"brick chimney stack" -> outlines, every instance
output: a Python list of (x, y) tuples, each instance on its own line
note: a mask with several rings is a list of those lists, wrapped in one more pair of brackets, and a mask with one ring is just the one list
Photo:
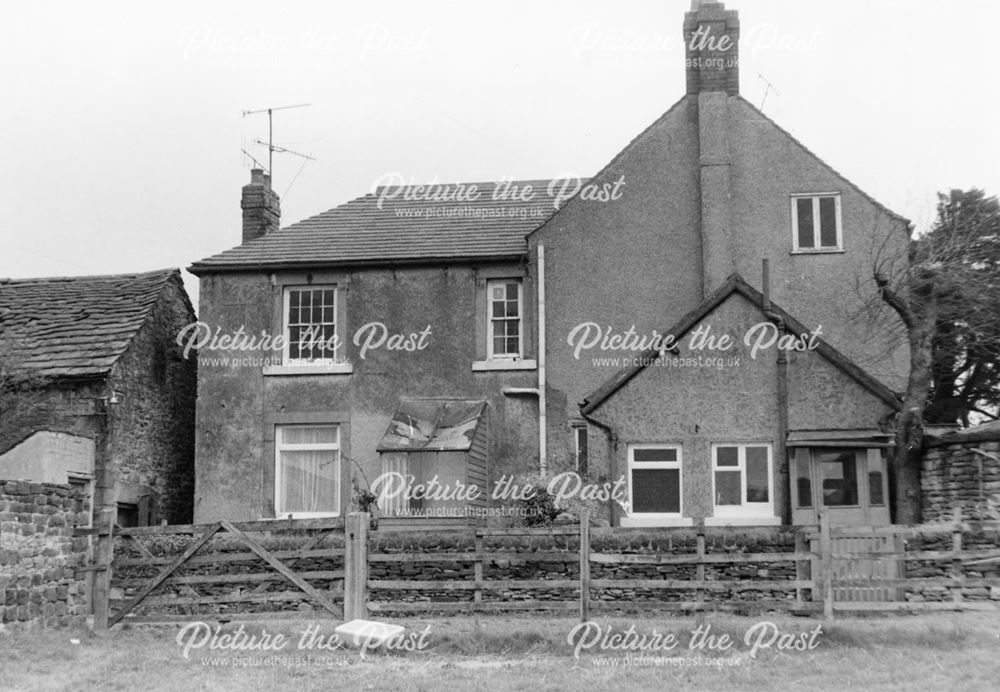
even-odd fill
[(242, 196), (241, 203), (243, 223), (242, 230), (242, 242), (244, 243), (278, 229), (280, 222), (280, 201), (278, 196), (271, 188), (270, 175), (264, 173), (262, 169), (251, 169), (251, 182), (242, 188)]
[(723, 2), (708, 0), (692, 0), (691, 11), (685, 14), (683, 29), (686, 53), (687, 94), (694, 94), (712, 91), (722, 91), (731, 96), (739, 95), (739, 62), (738, 58), (739, 20), (736, 11), (726, 10)]

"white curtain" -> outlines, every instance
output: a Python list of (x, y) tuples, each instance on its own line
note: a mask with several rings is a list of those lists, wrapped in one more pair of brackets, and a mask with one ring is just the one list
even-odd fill
[[(340, 453), (337, 447), (337, 429), (333, 427), (311, 426), (307, 427), (291, 427), (282, 429), (280, 476), (281, 497), (280, 508), (281, 513), (331, 512), (339, 510), (339, 481)], [(299, 445), (329, 445), (330, 449), (294, 449)]]

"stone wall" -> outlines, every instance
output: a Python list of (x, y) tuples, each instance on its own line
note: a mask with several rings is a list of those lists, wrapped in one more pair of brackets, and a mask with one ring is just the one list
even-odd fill
[[(711, 602), (745, 602), (749, 608), (755, 601), (794, 600), (795, 590), (752, 588), (754, 580), (782, 581), (795, 579), (795, 563), (781, 560), (780, 553), (795, 552), (794, 533), (766, 528), (709, 532), (706, 536), (706, 553), (775, 553), (774, 562), (743, 564), (712, 564), (705, 567), (706, 579), (712, 581), (746, 581), (746, 587), (705, 591), (704, 600)], [(484, 580), (579, 580), (579, 538), (571, 536), (500, 536), (483, 538), (484, 551), (500, 553), (519, 553), (517, 557), (504, 557), (483, 561)], [(694, 530), (649, 531), (617, 529), (593, 529), (591, 541), (591, 553), (695, 555), (697, 538)], [(475, 540), (471, 534), (434, 535), (429, 533), (380, 533), (370, 534), (369, 553), (422, 552), (432, 555), (475, 552)], [(474, 576), (474, 558), (456, 562), (369, 561), (369, 578), (373, 580), (472, 580)], [(591, 564), (591, 579), (695, 580), (697, 568), (694, 564), (673, 565), (639, 564)], [(624, 607), (641, 606), (644, 601), (694, 601), (696, 596), (695, 589), (593, 588), (592, 599), (621, 602)], [(515, 601), (564, 601), (578, 599), (578, 588), (484, 589), (482, 596), (484, 602)], [(434, 601), (455, 602), (471, 600), (472, 592), (468, 590), (455, 591), (444, 588), (440, 591), (370, 590), (369, 601)], [(538, 552), (550, 553), (543, 562), (531, 557)]]
[[(962, 563), (960, 573), (965, 582), (959, 589), (963, 601), (1000, 601), (1000, 560), (973, 562)], [(973, 550), (996, 551), (1000, 546), (1000, 526), (992, 524), (986, 525), (975, 522), (963, 527), (962, 550)], [(906, 560), (904, 568), (905, 578), (934, 579), (955, 577), (956, 565), (948, 560)], [(952, 551), (952, 535), (948, 533), (920, 533), (906, 540), (907, 553), (927, 551)], [(905, 587), (904, 599), (913, 602), (940, 602), (952, 600), (955, 589), (936, 585), (914, 585)]]
[(4, 624), (41, 624), (49, 626), (74, 624), (83, 620), (87, 613), (87, 596), (84, 573), (76, 571), (85, 565), (89, 549), (88, 538), (73, 538), (73, 528), (77, 523), (87, 524), (90, 516), (89, 502), (83, 493), (67, 485), (34, 483), (25, 481), (0, 481), (0, 605), (0, 618)]
[(118, 460), (116, 481), (151, 487), (160, 499), (155, 516), (175, 525), (191, 521), (194, 496), (194, 424), (197, 378), (197, 361), (193, 356), (185, 359), (176, 339), (179, 332), (195, 319), (178, 277), (165, 286), (152, 313), (115, 366), (109, 379), (109, 385), (118, 395), (119, 403), (113, 405), (109, 419), (112, 435), (111, 457)]
[(982, 426), (930, 439), (925, 450), (922, 468), (923, 520), (927, 522), (951, 519), (955, 507), (961, 507), (963, 518), (985, 520), (1000, 519), (1000, 429)]

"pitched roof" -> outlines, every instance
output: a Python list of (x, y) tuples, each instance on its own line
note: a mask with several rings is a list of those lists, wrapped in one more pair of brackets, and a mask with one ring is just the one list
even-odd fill
[[(734, 293), (738, 293), (757, 306), (762, 305), (763, 295), (751, 286), (739, 274), (733, 274), (724, 284), (710, 295), (696, 308), (683, 317), (664, 333), (673, 336), (676, 343), (690, 330)], [(817, 352), (863, 387), (892, 407), (899, 408), (900, 402), (895, 393), (821, 338), (817, 338)], [(623, 368), (585, 398), (580, 407), (583, 414), (587, 416), (657, 358), (659, 350), (651, 349), (642, 354), (637, 365)], [(796, 319), (772, 302), (771, 310), (781, 318), (790, 331), (800, 334), (809, 333), (808, 329)]]
[[(469, 191), (475, 185), (477, 197), (469, 201), (468, 195), (443, 200), (425, 199), (432, 195), (427, 191), (413, 193), (413, 186), (386, 186), (327, 211), (194, 263), (189, 270), (196, 273), (266, 267), (295, 267), (321, 263), (343, 265), (401, 263), (434, 260), (492, 259), (524, 256), (527, 250), (526, 235), (554, 213), (556, 197), (549, 192), (549, 179), (422, 186), (433, 190)], [(526, 202), (514, 197), (512, 190), (522, 191), (528, 185), (532, 186), (532, 198)]]
[(146, 319), (168, 281), (181, 281), (179, 269), (169, 269), (136, 274), (18, 279), (0, 279), (0, 337), (5, 355), (12, 355), (11, 362), (45, 378), (85, 378), (105, 375), (124, 352)]

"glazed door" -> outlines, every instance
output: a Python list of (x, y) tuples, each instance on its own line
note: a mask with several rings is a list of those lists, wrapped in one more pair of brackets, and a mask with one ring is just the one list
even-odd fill
[(822, 447), (795, 447), (795, 484), (793, 520), (796, 524), (818, 524), (818, 511), (821, 507), (829, 512), (832, 525), (848, 526), (855, 525), (875, 526), (890, 524), (886, 464), (886, 460), (880, 448)]

